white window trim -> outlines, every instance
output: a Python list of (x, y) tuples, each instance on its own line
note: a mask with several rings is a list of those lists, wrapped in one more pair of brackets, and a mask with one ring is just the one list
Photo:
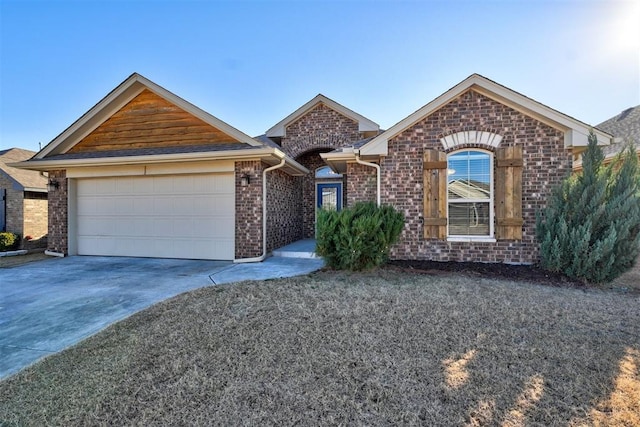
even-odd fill
[(448, 242), (479, 242), (494, 243), (498, 241), (494, 238), (496, 237), (480, 236), (459, 236), (448, 236), (447, 239)]
[[(472, 151), (484, 153), (489, 155), (490, 185), (489, 210), (489, 235), (478, 236), (476, 235), (451, 235), (449, 232), (449, 183), (447, 178), (446, 201), (447, 229), (447, 241), (456, 242), (496, 242), (494, 231), (494, 223), (495, 219), (494, 204), (495, 195), (494, 182), (494, 153), (490, 151), (476, 148), (465, 148), (453, 151), (447, 154), (447, 164), (448, 166), (449, 157), (452, 155), (467, 151)], [(487, 199), (464, 199), (458, 201), (461, 203), (472, 203), (476, 202), (481, 203), (486, 203)]]

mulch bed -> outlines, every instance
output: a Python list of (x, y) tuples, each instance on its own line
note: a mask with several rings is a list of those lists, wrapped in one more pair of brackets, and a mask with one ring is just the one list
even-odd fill
[(494, 279), (501, 279), (517, 281), (524, 281), (551, 286), (561, 287), (582, 288), (596, 287), (557, 273), (552, 273), (534, 265), (515, 265), (495, 263), (463, 262), (446, 262), (415, 260), (394, 260), (387, 263), (387, 268), (408, 271), (413, 273), (438, 275), (455, 273), (471, 277)]

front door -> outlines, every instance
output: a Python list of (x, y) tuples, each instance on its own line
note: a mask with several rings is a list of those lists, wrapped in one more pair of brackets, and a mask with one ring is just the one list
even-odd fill
[(342, 206), (342, 183), (337, 182), (335, 183), (317, 183), (316, 188), (317, 200), (316, 205), (318, 210), (322, 209), (333, 210), (341, 210)]

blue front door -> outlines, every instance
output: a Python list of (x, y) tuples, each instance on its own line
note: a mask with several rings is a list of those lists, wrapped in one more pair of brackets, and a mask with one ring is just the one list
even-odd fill
[(341, 210), (342, 206), (342, 183), (316, 183), (317, 203), (317, 209)]

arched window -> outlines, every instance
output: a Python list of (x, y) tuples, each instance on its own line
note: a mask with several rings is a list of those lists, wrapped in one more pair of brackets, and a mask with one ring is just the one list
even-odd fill
[(475, 149), (468, 149), (453, 152), (447, 156), (447, 211), (448, 237), (493, 237), (493, 154), (487, 151)]
[(328, 166), (324, 166), (316, 169), (315, 174), (315, 178), (323, 179), (332, 178), (341, 178), (344, 176), (343, 175), (335, 172)]

